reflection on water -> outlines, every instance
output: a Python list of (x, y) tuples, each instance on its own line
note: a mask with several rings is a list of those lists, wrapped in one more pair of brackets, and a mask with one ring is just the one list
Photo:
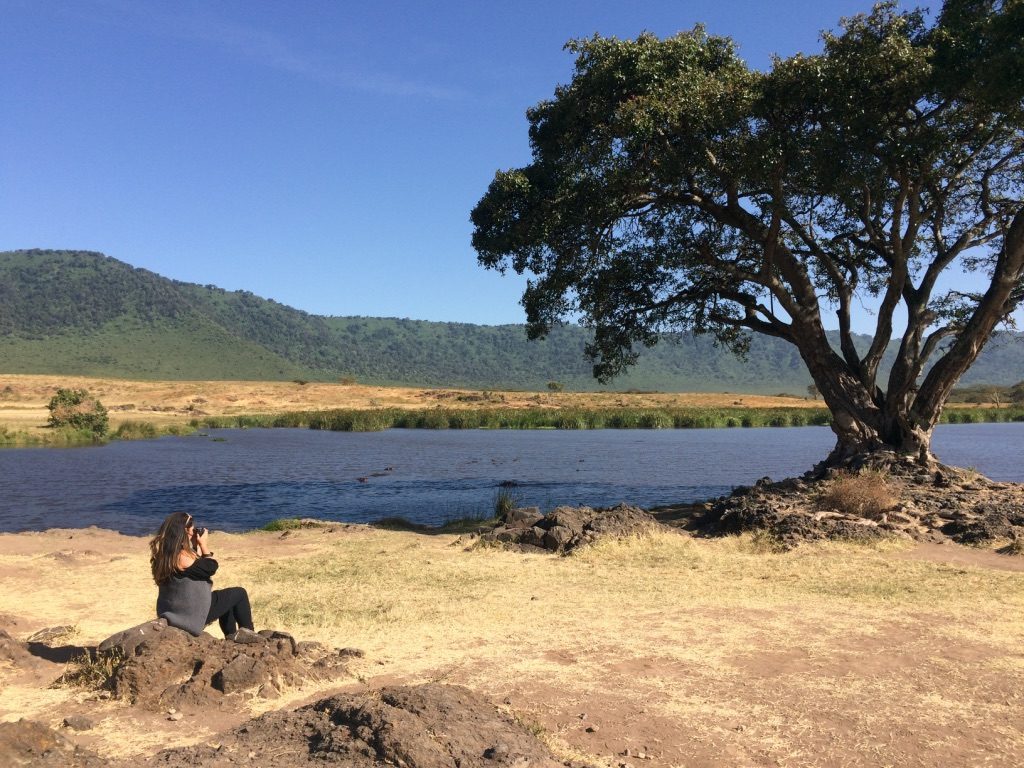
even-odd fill
[[(251, 529), (279, 517), (296, 515), (360, 523), (394, 516), (429, 524), (488, 512), (502, 483), (524, 504), (548, 509), (559, 504), (609, 505), (622, 501), (647, 506), (714, 497), (766, 475), (777, 479), (802, 473), (827, 454), (835, 439), (827, 428), (811, 427), (781, 429), (542, 431), (454, 431), (394, 430), (378, 433), (336, 433), (305, 430), (222, 430), (203, 436), (117, 443), (97, 448), (57, 449), (9, 449), (0, 451), (0, 531), (96, 525), (135, 534), (150, 533), (169, 511), (186, 508), (215, 530)], [(1024, 481), (1024, 424), (943, 425), (936, 432), (934, 449), (946, 463), (971, 466), (996, 479)]]

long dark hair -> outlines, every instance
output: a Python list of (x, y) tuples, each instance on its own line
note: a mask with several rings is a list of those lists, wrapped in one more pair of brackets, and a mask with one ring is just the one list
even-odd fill
[(156, 534), (150, 541), (152, 576), (157, 585), (163, 585), (178, 570), (177, 563), (180, 552), (188, 546), (189, 538), (186, 529), (188, 525), (192, 520), (192, 516), (185, 512), (174, 512), (167, 516)]

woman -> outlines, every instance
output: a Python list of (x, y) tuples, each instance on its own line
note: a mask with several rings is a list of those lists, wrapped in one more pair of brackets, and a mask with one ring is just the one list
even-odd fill
[(238, 587), (216, 590), (212, 590), (212, 578), (219, 566), (207, 544), (208, 529), (196, 530), (192, 516), (184, 512), (174, 512), (167, 517), (150, 543), (152, 575), (159, 588), (157, 603), (157, 616), (166, 619), (169, 625), (185, 630), (196, 636), (200, 635), (208, 624), (217, 619), (225, 637), (236, 638), (247, 630), (251, 633), (254, 628), (248, 596), (244, 588)]

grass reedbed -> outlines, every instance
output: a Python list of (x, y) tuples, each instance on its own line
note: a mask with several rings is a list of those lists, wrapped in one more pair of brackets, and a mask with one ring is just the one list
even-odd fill
[[(341, 409), (211, 417), (194, 421), (192, 425), (209, 428), (252, 427), (300, 427), (337, 431), (379, 431), (391, 428), (440, 429), (636, 429), (732, 428), (823, 426), (831, 425), (831, 413), (825, 408), (529, 408), (420, 409), (381, 408), (377, 409)], [(958, 408), (945, 411), (941, 423), (1024, 422), (1024, 409)]]

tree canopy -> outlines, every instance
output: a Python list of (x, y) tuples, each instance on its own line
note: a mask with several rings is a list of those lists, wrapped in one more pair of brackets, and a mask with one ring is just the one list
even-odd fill
[[(531, 337), (541, 337), (567, 317), (594, 328), (595, 375), (605, 381), (636, 361), (638, 346), (654, 344), (662, 333), (695, 329), (742, 354), (753, 331), (793, 343), (834, 416), (838, 442), (832, 464), (889, 448), (930, 462), (930, 434), (953, 387), (999, 324), (1007, 321), (1024, 296), (1024, 3), (1019, 0), (947, 0), (937, 19), (887, 3), (842, 22), (839, 33), (824, 33), (822, 53), (775, 60), (767, 73), (746, 66), (730, 39), (711, 35), (702, 26), (663, 40), (647, 33), (634, 40), (594, 37), (567, 44), (577, 58), (573, 80), (528, 112), (533, 163), (498, 173), (472, 213), (473, 243), (482, 266), (531, 274), (523, 299)], [(864, 300), (877, 306), (874, 337), (867, 349), (854, 346), (851, 309)], [(942, 275), (957, 268), (985, 275), (989, 287), (982, 293), (940, 288)], [(894, 334), (897, 307), (908, 318), (888, 380), (879, 381), (881, 359)], [(839, 350), (829, 345), (823, 315), (833, 312), (839, 324)]]

